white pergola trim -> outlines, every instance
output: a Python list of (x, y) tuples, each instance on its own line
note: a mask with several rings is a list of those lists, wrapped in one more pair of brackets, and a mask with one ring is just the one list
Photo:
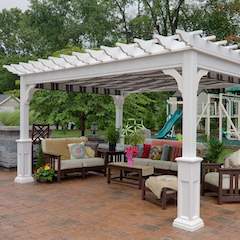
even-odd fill
[(84, 53), (74, 53), (70, 55), (62, 55), (58, 58), (54, 57), (4, 66), (11, 72), (20, 76), (20, 140), (18, 140), (18, 170), (15, 182), (24, 183), (33, 181), (31, 173), (31, 142), (28, 131), (29, 121), (29, 102), (34, 91), (38, 88), (79, 92), (91, 92), (101, 94), (113, 95), (116, 108), (116, 127), (121, 128), (122, 124), (124, 97), (130, 93), (180, 90), (183, 98), (183, 152), (182, 157), (177, 159), (178, 165), (178, 213), (173, 225), (188, 231), (194, 231), (204, 226), (200, 213), (200, 169), (201, 159), (196, 156), (197, 98), (198, 89), (224, 88), (232, 84), (240, 83), (240, 52), (236, 45), (229, 45), (225, 40), (216, 42), (216, 36), (205, 36), (202, 31), (187, 32), (177, 29), (177, 35), (167, 36), (154, 35), (152, 40), (135, 39), (131, 44), (116, 43), (116, 47), (102, 46), (100, 50), (88, 50)]

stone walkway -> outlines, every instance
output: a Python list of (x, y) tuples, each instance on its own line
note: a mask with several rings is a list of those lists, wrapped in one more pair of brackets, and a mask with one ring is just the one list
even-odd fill
[(90, 176), (84, 180), (80, 178), (69, 179), (65, 180), (60, 183), (48, 184), (35, 184), (17, 185), (13, 181), (16, 172), (4, 172), (0, 171), (0, 240), (101, 240), (197, 240), (203, 240), (240, 239), (240, 204), (225, 204), (220, 206), (216, 204), (216, 199), (212, 197), (204, 197), (201, 202), (202, 216), (205, 222), (206, 227), (194, 233), (189, 233), (172, 227), (171, 225), (173, 220), (176, 215), (176, 207), (171, 203), (166, 210), (162, 210), (159, 206), (148, 201), (142, 201), (140, 197), (141, 193), (135, 186), (128, 186), (115, 183), (107, 186), (105, 177), (99, 176)]

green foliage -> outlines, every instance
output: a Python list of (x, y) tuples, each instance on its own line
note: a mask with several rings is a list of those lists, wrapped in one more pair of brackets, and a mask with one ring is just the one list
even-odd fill
[(119, 130), (114, 127), (116, 126), (109, 126), (106, 131), (106, 135), (107, 139), (110, 144), (114, 144), (118, 142), (120, 135), (120, 134)]
[(39, 169), (39, 168), (44, 166), (45, 162), (44, 159), (44, 155), (42, 151), (42, 149), (40, 146), (37, 152), (37, 160), (34, 166), (34, 169)]
[(182, 134), (177, 134), (176, 137), (177, 142), (178, 141), (182, 141), (183, 139), (183, 138)]
[(218, 139), (214, 138), (212, 138), (208, 141), (207, 145), (208, 144), (207, 156), (206, 157), (208, 161), (214, 163), (218, 161), (219, 156), (223, 150), (223, 143), (221, 143)]
[[(17, 110), (13, 112), (0, 112), (0, 121), (3, 125), (8, 126), (19, 126), (20, 118), (20, 114), (19, 110)], [(30, 112), (30, 124), (34, 121), (32, 121), (33, 119), (33, 112)]]
[[(61, 0), (31, 0), (30, 9), (24, 12), (18, 9), (4, 10), (0, 12), (0, 93), (5, 92), (19, 97), (19, 80), (17, 76), (10, 73), (1, 66), (5, 64), (23, 62), (53, 55), (57, 57), (63, 54), (69, 54), (73, 51), (83, 52), (84, 47), (91, 48), (98, 48), (102, 45), (113, 46), (117, 41), (127, 43), (136, 38), (150, 39), (154, 31), (163, 35), (174, 34), (177, 28), (188, 30), (204, 29), (206, 33), (214, 34), (219, 38), (225, 38), (233, 42), (239, 42), (240, 24), (239, 12), (240, 7), (239, 0), (226, 1), (222, 0), (208, 0), (204, 7), (190, 7), (184, 4), (183, 0), (176, 1), (156, 0), (120, 0), (116, 1), (110, 0), (73, 0), (69, 1)], [(40, 91), (35, 94), (31, 106), (34, 122), (60, 125), (66, 128), (67, 122), (74, 122), (78, 128), (80, 124), (80, 113), (84, 115), (87, 127), (97, 120), (99, 130), (104, 128), (114, 122), (114, 106), (111, 97), (91, 94), (68, 94), (64, 92)], [(134, 118), (142, 121), (146, 127), (153, 130), (161, 128), (164, 124), (166, 119), (166, 100), (170, 93), (146, 93), (142, 94), (132, 94), (126, 98), (124, 109), (124, 119)], [(5, 124), (17, 125), (18, 121), (16, 115), (9, 118), (6, 115), (2, 117)]]
[(3, 125), (10, 126), (19, 126), (19, 119), (20, 121), (19, 111), (14, 111), (16, 112), (0, 112), (0, 121)]
[(73, 93), (69, 94), (65, 92), (61, 91), (43, 91), (45, 90), (36, 92), (34, 96), (31, 104), (31, 108), (34, 112), (34, 117), (33, 121), (36, 122), (46, 123), (54, 125), (59, 125), (65, 128), (69, 122), (74, 122), (78, 128), (80, 125), (80, 115), (82, 111), (85, 114), (87, 123), (86, 127), (90, 127), (91, 123), (97, 119), (98, 119), (98, 123), (99, 129), (104, 129), (108, 125), (112, 123), (114, 119), (114, 108), (112, 99), (108, 96), (103, 96), (94, 94), (78, 93)]
[(140, 129), (138, 129), (138, 130), (134, 132), (131, 134), (125, 136), (125, 143), (131, 145), (143, 144), (145, 139), (144, 132)]

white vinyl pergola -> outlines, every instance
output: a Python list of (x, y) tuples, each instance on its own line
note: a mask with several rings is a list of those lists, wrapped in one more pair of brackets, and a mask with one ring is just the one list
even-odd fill
[(84, 53), (75, 52), (70, 56), (62, 54), (59, 58), (51, 57), (25, 63), (13, 64), (5, 66), (9, 71), (20, 76), (20, 93), (21, 97), (20, 110), (20, 138), (17, 142), (18, 159), (16, 183), (27, 183), (33, 181), (31, 165), (31, 140), (29, 136), (29, 103), (33, 93), (37, 89), (64, 90), (70, 92), (90, 92), (109, 95), (113, 95), (116, 108), (116, 127), (121, 128), (124, 97), (130, 93), (180, 90), (183, 100), (183, 148), (182, 157), (178, 158), (178, 206), (177, 217), (174, 221), (173, 226), (189, 231), (194, 231), (204, 226), (203, 221), (200, 217), (200, 166), (202, 159), (196, 156), (197, 97), (198, 89), (223, 88), (233, 84), (240, 84), (240, 51), (237, 45), (228, 45), (226, 41), (216, 41), (216, 36), (205, 36), (202, 31), (186, 32), (179, 29), (174, 36), (167, 36), (154, 35), (152, 40), (135, 39), (133, 44), (116, 43), (116, 47), (108, 47), (102, 46), (100, 50), (88, 50)]

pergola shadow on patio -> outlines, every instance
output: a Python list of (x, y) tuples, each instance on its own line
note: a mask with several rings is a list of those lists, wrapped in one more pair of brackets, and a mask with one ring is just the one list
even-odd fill
[(21, 183), (32, 182), (31, 157), (31, 140), (28, 133), (29, 119), (29, 103), (34, 90), (39, 89), (64, 90), (70, 92), (90, 92), (114, 96), (116, 108), (116, 127), (122, 128), (122, 109), (125, 96), (131, 93), (144, 92), (180, 90), (183, 100), (183, 150), (182, 157), (177, 159), (178, 165), (178, 206), (177, 217), (174, 222), (173, 226), (189, 231), (194, 231), (204, 226), (203, 221), (200, 217), (200, 170), (201, 158), (196, 157), (197, 93), (199, 89), (223, 88), (232, 84), (240, 83), (240, 51), (237, 45), (227, 45), (227, 41), (215, 41), (216, 36), (204, 36), (202, 31), (187, 32), (178, 30), (176, 35), (167, 37), (158, 35), (154, 35), (153, 39), (147, 41), (138, 39), (132, 44), (126, 44), (118, 43), (116, 47), (101, 47), (101, 50), (86, 50), (86, 53), (74, 53), (70, 56), (63, 55), (59, 58), (39, 59), (39, 60), (5, 66), (10, 72), (20, 75), (20, 93), (21, 97), (20, 110), (20, 138), (18, 142), (18, 164), (16, 182)]

